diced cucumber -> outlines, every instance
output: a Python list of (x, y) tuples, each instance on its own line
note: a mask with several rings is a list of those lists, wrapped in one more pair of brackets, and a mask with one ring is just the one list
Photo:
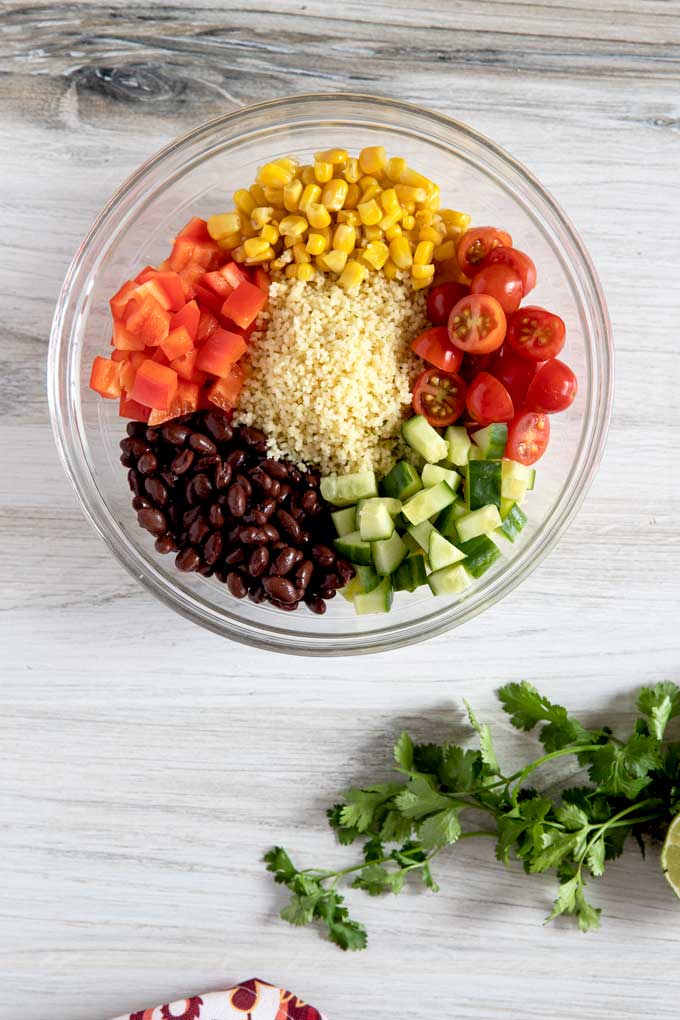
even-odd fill
[(370, 566), (372, 562), (371, 547), (370, 543), (361, 539), (360, 531), (354, 531), (344, 536), (337, 538), (334, 543), (335, 548), (340, 555), (354, 564)]
[(433, 572), (465, 559), (464, 554), (454, 545), (433, 529), (430, 538), (428, 556)]
[(385, 540), (371, 542), (371, 549), (373, 562), (376, 572), (380, 575), (392, 574), (406, 556), (408, 551), (406, 546), (397, 532), (393, 531), (391, 537)]
[(379, 498), (373, 498), (362, 502), (361, 506), (357, 513), (359, 520), (359, 531), (362, 540), (370, 542), (387, 539), (394, 533), (394, 524), (386, 506)]
[(514, 502), (522, 502), (525, 497), (527, 489), (525, 483), (519, 478), (510, 477), (502, 480), (502, 486), (501, 490), (502, 498), (510, 500)]
[(458, 519), (456, 525), (461, 544), (481, 535), (486, 535), (502, 525), (498, 508), (494, 503), (475, 510)]
[(398, 461), (381, 482), (381, 488), (386, 496), (394, 498), (403, 502), (422, 488), (422, 484), (418, 473), (413, 465), (405, 461)]
[(466, 429), (462, 426), (450, 426), (446, 429), (445, 438), (448, 448), (448, 453), (445, 458), (456, 466), (464, 466), (468, 460), (468, 454), (472, 445)]
[(342, 588), (337, 591), (346, 600), (353, 603), (354, 597), (362, 592), (361, 585), (356, 577), (354, 577)]
[(536, 472), (534, 468), (509, 459), (504, 459), (502, 463), (502, 470), (503, 484), (509, 479), (513, 478), (522, 482), (527, 490), (533, 490), (535, 482)]
[(501, 482), (502, 476), (501, 461), (470, 461), (466, 468), (465, 494), (470, 510), (475, 510), (492, 503), (500, 509), (501, 501)]
[(407, 534), (411, 536), (422, 550), (427, 553), (429, 546), (430, 535), (434, 531), (434, 527), (430, 521), (426, 519), (417, 525), (413, 525), (408, 528)]
[(470, 577), (464, 566), (458, 564), (445, 567), (430, 574), (427, 580), (433, 594), (437, 596), (458, 594), (469, 588), (472, 582)]
[(494, 542), (486, 535), (481, 535), (461, 544), (460, 548), (465, 554), (465, 568), (473, 577), (478, 578), (501, 556), (501, 552)]
[(330, 475), (322, 478), (320, 485), (321, 496), (328, 502), (339, 507), (348, 506), (354, 504), (360, 499), (373, 497), (378, 495), (375, 473), (370, 470), (344, 475)]
[(447, 539), (455, 544), (459, 543), (459, 538), (456, 523), (459, 518), (466, 515), (470, 510), (462, 500), (457, 500), (441, 511), (435, 523), (437, 530)]
[(446, 458), (448, 453), (448, 445), (441, 435), (432, 427), (423, 415), (416, 415), (403, 424), (401, 429), (403, 437), (407, 443), (429, 463), (436, 463)]
[(355, 578), (358, 582), (363, 593), (369, 592), (379, 584), (381, 579), (372, 566), (357, 565), (355, 568), (356, 574)]
[(407, 548), (409, 555), (413, 553), (422, 553), (423, 549), (414, 537), (409, 531), (405, 531), (401, 536)]
[(355, 524), (352, 530), (360, 530), (361, 518), (361, 513), (364, 507), (369, 504), (374, 504), (376, 507), (379, 503), (383, 505), (392, 519), (397, 518), (400, 514), (402, 505), (400, 501), (394, 498), (388, 497), (379, 497), (359, 500), (356, 505), (355, 512)]
[(496, 529), (496, 533), (512, 542), (514, 542), (527, 523), (527, 517), (519, 505), (513, 502), (509, 507), (501, 508), (501, 514), (502, 524), (500, 528)]
[(355, 530), (355, 512), (354, 507), (348, 507), (343, 509), (332, 512), (331, 515), (336, 531), (339, 537), (349, 534)]
[(422, 490), (414, 495), (403, 505), (402, 512), (412, 525), (417, 525), (432, 517), (455, 500), (455, 495), (446, 482), (442, 481), (429, 488)]
[(485, 459), (484, 454), (481, 449), (474, 444), (472, 444), (468, 455), (468, 462), (473, 461), (480, 461)]
[(357, 614), (362, 615), (377, 613), (388, 613), (391, 607), (393, 598), (393, 591), (390, 577), (386, 576), (382, 580), (374, 589), (367, 593), (360, 593), (354, 596), (354, 607)]
[(473, 433), (472, 438), (477, 447), (481, 450), (487, 460), (499, 459), (503, 456), (507, 442), (508, 428), (506, 423), (494, 423)]
[(430, 488), (442, 481), (446, 482), (454, 493), (457, 489), (461, 479), (461, 477), (455, 470), (427, 463), (423, 468), (421, 477), (424, 488)]
[(411, 592), (415, 591), (419, 587), (427, 583), (427, 573), (425, 565), (425, 557), (420, 549), (416, 554), (408, 556), (399, 566), (394, 574), (392, 579), (393, 585), (395, 591), (405, 590)]

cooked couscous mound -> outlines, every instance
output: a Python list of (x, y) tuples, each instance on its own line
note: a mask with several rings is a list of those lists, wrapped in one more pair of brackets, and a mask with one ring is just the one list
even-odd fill
[(366, 278), (359, 289), (349, 294), (327, 277), (317, 276), (309, 283), (287, 278), (272, 281), (267, 308), (262, 314), (258, 330), (251, 338), (246, 377), (234, 421), (259, 427), (269, 436), (270, 456), (289, 459), (301, 465), (318, 467), (324, 473), (351, 472), (370, 467), (380, 474), (387, 472), (396, 457), (402, 420), (410, 407), (412, 378), (424, 365), (411, 351), (410, 342), (426, 328), (425, 298), (406, 281), (387, 279), (379, 272)]

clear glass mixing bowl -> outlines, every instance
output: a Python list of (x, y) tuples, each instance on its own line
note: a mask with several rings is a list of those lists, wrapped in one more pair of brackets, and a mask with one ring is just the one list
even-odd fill
[[(521, 582), (557, 542), (581, 503), (596, 470), (604, 444), (612, 397), (613, 350), (605, 301), (594, 267), (576, 232), (554, 200), (526, 170), (498, 147), (463, 124), (403, 103), (356, 95), (307, 95), (264, 103), (212, 120), (167, 146), (132, 175), (112, 198), (81, 245), (68, 272), (57, 306), (50, 341), (48, 380), (51, 414), (59, 452), (87, 516), (122, 564), (165, 604), (197, 623), (227, 637), (262, 648), (297, 654), (349, 654), (390, 649), (451, 629), (496, 602)], [(518, 247), (530, 253), (538, 266), (539, 283), (530, 301), (548, 306), (563, 317), (568, 327), (565, 357), (578, 376), (581, 388), (573, 407), (553, 421), (553, 442), (539, 466), (537, 486), (527, 502), (529, 523), (516, 545), (503, 544), (506, 555), (459, 599), (433, 598), (427, 590), (397, 596), (390, 614), (356, 617), (351, 606), (337, 597), (322, 618), (303, 610), (292, 613), (233, 599), (218, 581), (177, 572), (172, 557), (156, 554), (151, 536), (138, 527), (118, 449), (126, 426), (117, 415), (117, 402), (104, 401), (87, 388), (91, 358), (107, 350), (110, 334), (108, 297), (143, 265), (164, 259), (175, 233), (191, 215), (205, 216), (226, 208), (233, 190), (253, 180), (258, 165), (291, 154), (307, 160), (317, 150), (338, 146), (355, 151), (368, 144), (381, 144), (442, 185), (443, 204), (470, 212), (475, 223), (500, 225), (511, 233)]]

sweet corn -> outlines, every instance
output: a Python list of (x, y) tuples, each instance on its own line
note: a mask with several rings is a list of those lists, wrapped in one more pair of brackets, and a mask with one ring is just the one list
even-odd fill
[(298, 280), (305, 282), (309, 282), (316, 274), (314, 267), (309, 263), (302, 263), (298, 265), (296, 275)]
[(300, 237), (291, 235), (284, 235), (284, 247), (288, 249), (292, 249), (295, 244), (299, 242)]
[(315, 201), (307, 204), (304, 210), (310, 226), (316, 228), (322, 228), (329, 225), (331, 221), (331, 217), (329, 211), (320, 203)]
[(409, 213), (402, 216), (401, 225), (403, 230), (408, 232), (415, 228), (415, 218), (413, 214)]
[(214, 240), (218, 240), (223, 237), (239, 233), (241, 222), (241, 218), (238, 213), (226, 213), (224, 214), (217, 214), (210, 217), (207, 222), (208, 231), (210, 235)]
[(301, 237), (308, 230), (308, 222), (304, 217), (297, 215), (289, 215), (280, 221), (279, 226), (280, 233), (289, 236), (297, 238)]
[(346, 291), (357, 289), (367, 274), (367, 268), (359, 262), (352, 260), (347, 263), (337, 283)]
[(381, 225), (365, 225), (363, 229), (363, 237), (367, 243), (380, 240), (383, 238), (384, 233), (380, 226)]
[(439, 211), (441, 204), (441, 194), (438, 188), (434, 193), (428, 195), (426, 202), (426, 207), (435, 211)]
[(413, 259), (414, 265), (425, 266), (431, 262), (434, 248), (434, 244), (430, 241), (425, 240), (418, 243), (413, 254)]
[(292, 168), (282, 166), (278, 163), (271, 162), (259, 168), (256, 179), (257, 183), (263, 187), (267, 186), (277, 188), (281, 188), (292, 180), (296, 167)]
[(435, 246), (433, 256), (436, 261), (442, 261), (456, 258), (456, 247), (454, 242), (449, 240)]
[(422, 228), (418, 233), (418, 241), (430, 241), (437, 246), (439, 244), (445, 239), (446, 235), (443, 223), (440, 230), (437, 226), (430, 226)]
[(252, 225), (250, 220), (243, 218), (240, 230), (240, 234), (243, 239), (249, 238), (257, 236), (258, 232)]
[(340, 223), (336, 228), (333, 237), (333, 249), (348, 253), (354, 249), (356, 238), (356, 232), (353, 226), (348, 224)]
[(266, 223), (260, 231), (260, 237), (262, 238), (272, 245), (273, 245), (278, 241), (280, 236), (278, 227), (272, 223)]
[(273, 161), (276, 165), (281, 167), (284, 169), (289, 171), (292, 176), (296, 175), (299, 165), (299, 161), (294, 157), (284, 157)]
[(356, 209), (358, 204), (362, 197), (361, 189), (357, 183), (353, 183), (348, 186), (348, 189), (344, 204), (344, 209)]
[(390, 227), (385, 230), (385, 237), (390, 243), (393, 239), (402, 235), (402, 229), (399, 223), (395, 223)]
[(256, 229), (260, 229), (272, 219), (274, 208), (270, 206), (259, 206), (254, 209), (250, 218), (252, 226)]
[(389, 188), (382, 191), (380, 198), (382, 207), (385, 213), (389, 215), (401, 211), (395, 188)]
[(358, 210), (362, 223), (366, 225), (374, 225), (379, 223), (382, 218), (382, 211), (376, 200), (372, 198), (368, 201), (359, 203)]
[(403, 236), (399, 236), (390, 241), (389, 249), (390, 257), (397, 267), (401, 269), (410, 268), (414, 259), (407, 239)]
[(284, 187), (283, 192), (283, 204), (285, 209), (289, 212), (296, 212), (299, 207), (299, 203), (303, 190), (303, 186), (302, 181), (296, 178)]
[(328, 162), (334, 165), (344, 164), (349, 158), (349, 154), (346, 150), (338, 148), (332, 148), (315, 154), (315, 161), (324, 162)]
[(305, 165), (307, 166), (302, 167), (300, 173), (300, 178), (304, 186), (306, 186), (315, 183), (314, 167), (310, 165)]
[(359, 164), (364, 174), (374, 174), (384, 172), (387, 162), (387, 158), (385, 150), (383, 146), (369, 146), (361, 150), (359, 156)]
[(450, 209), (441, 209), (439, 214), (449, 228), (449, 224), (460, 232), (467, 230), (471, 221), (471, 217), (465, 213)]
[(399, 207), (385, 214), (380, 221), (379, 226), (384, 231), (388, 230), (397, 223), (398, 223), (402, 216), (402, 211), (400, 207)]
[(380, 189), (379, 183), (375, 176), (365, 175), (359, 179), (358, 183), (362, 193), (365, 193), (368, 189), (376, 187)]
[(415, 221), (419, 228), (423, 228), (432, 225), (435, 219), (435, 215), (433, 211), (429, 209), (422, 209), (415, 212)]
[(268, 250), (272, 251), (272, 255), (273, 257), (273, 252), (269, 243), (266, 240), (256, 237), (245, 239), (243, 247), (247, 259), (255, 258), (259, 258)]
[(424, 189), (428, 196), (436, 185), (431, 180), (411, 168), (406, 166), (399, 176), (398, 183), (405, 185)]
[(257, 204), (250, 193), (247, 189), (238, 189), (233, 195), (233, 200), (238, 210), (248, 216), (250, 216)]
[(356, 227), (360, 226), (362, 221), (358, 211), (354, 209), (342, 209), (337, 215), (337, 222), (342, 223)]
[[(412, 288), (415, 290), (419, 290), (429, 286), (432, 279), (432, 277), (429, 277), (421, 279), (412, 276), (411, 281)], [(423, 267), (417, 267), (422, 269)]]
[(321, 196), (321, 187), (315, 182), (306, 185), (299, 202), (299, 208), (300, 212), (306, 213), (307, 207), (313, 203), (318, 203)]
[(292, 248), (293, 258), (296, 263), (301, 263), (310, 262), (311, 260), (309, 253), (307, 252), (305, 244), (301, 242), (297, 242)]
[(314, 165), (314, 176), (316, 181), (322, 184), (329, 182), (333, 176), (333, 163), (326, 161), (316, 161)]
[(269, 205), (279, 207), (283, 206), (283, 189), (265, 186), (262, 189), (264, 193), (266, 201)]
[(249, 187), (249, 192), (254, 202), (253, 208), (256, 206), (264, 206), (268, 204), (268, 202), (263, 188), (259, 184), (255, 183)]
[(217, 243), (221, 249), (229, 251), (235, 248), (240, 244), (242, 239), (240, 233), (218, 239)]
[(416, 187), (400, 184), (396, 184), (394, 189), (400, 202), (402, 205), (406, 202), (414, 203), (414, 212), (415, 210), (415, 205), (424, 204), (427, 194), (424, 188)]
[(380, 184), (370, 185), (370, 186), (366, 188), (362, 195), (362, 202), (366, 202), (373, 198), (379, 199), (381, 192)]
[(329, 181), (323, 188), (321, 198), (321, 202), (326, 209), (333, 211), (338, 211), (342, 209), (348, 193), (349, 186), (345, 180), (335, 178)]
[(350, 184), (356, 183), (361, 178), (362, 174), (358, 159), (354, 158), (348, 158), (345, 164), (343, 175), (346, 181)]
[(285, 268), (285, 276), (289, 278), (297, 278), (298, 269), (298, 265), (294, 263), (289, 263)]
[(401, 176), (408, 168), (406, 160), (400, 157), (393, 157), (388, 160), (386, 167), (386, 174), (389, 179), (394, 182), (399, 182)]
[(344, 269), (346, 265), (348, 256), (347, 252), (335, 250), (331, 250), (323, 256), (323, 260), (329, 271), (336, 273), (341, 273)]
[(326, 249), (326, 244), (325, 239), (321, 233), (310, 233), (307, 240), (306, 249), (310, 255), (318, 255), (323, 253)]
[(368, 245), (364, 251), (363, 256), (364, 261), (368, 262), (374, 269), (379, 270), (385, 266), (389, 256), (389, 250), (387, 245), (381, 241), (373, 241)]
[(399, 270), (395, 263), (389, 258), (384, 265), (383, 270), (385, 277), (389, 280), (393, 280), (397, 277)]
[(414, 264), (411, 269), (412, 278), (415, 280), (430, 280), (434, 277), (435, 268), (433, 264)]

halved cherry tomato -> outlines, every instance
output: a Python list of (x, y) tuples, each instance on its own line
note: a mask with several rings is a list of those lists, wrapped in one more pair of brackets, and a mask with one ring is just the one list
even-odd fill
[(457, 257), (459, 266), (462, 272), (469, 277), (473, 277), (481, 263), (491, 250), (498, 246), (512, 247), (512, 237), (506, 232), (494, 227), (476, 227), (465, 232), (458, 243), (457, 250)]
[(517, 249), (505, 246), (499, 246), (492, 249), (485, 258), (481, 266), (482, 270), (492, 265), (507, 265), (520, 275), (523, 289), (524, 297), (536, 286), (536, 268), (534, 262), (529, 256)]
[(558, 413), (567, 409), (574, 401), (578, 387), (577, 378), (571, 369), (564, 363), (556, 359), (549, 360), (540, 368), (529, 386), (526, 396), (526, 407), (530, 410), (547, 413)]
[(474, 276), (470, 289), (472, 293), (489, 294), (497, 300), (507, 315), (513, 313), (518, 309), (523, 296), (523, 290), (520, 275), (507, 265), (494, 264), (487, 267), (483, 267)]
[(553, 313), (536, 306), (527, 306), (520, 309), (511, 316), (508, 323), (507, 340), (511, 347), (520, 355), (534, 361), (545, 361), (555, 357), (561, 350), (564, 345), (566, 328), (562, 319)]
[(544, 414), (531, 411), (523, 411), (514, 417), (509, 427), (505, 456), (511, 459), (528, 466), (536, 462), (543, 454), (547, 448), (550, 436), (550, 425), (548, 417)]
[(512, 400), (507, 390), (500, 381), (487, 372), (480, 372), (467, 389), (466, 406), (469, 413), (478, 423), (484, 426), (492, 423), (510, 421), (514, 415), (514, 409)]
[(164, 409), (169, 407), (177, 391), (178, 379), (177, 374), (171, 369), (150, 359), (145, 359), (137, 370), (131, 396), (135, 400), (142, 404), (151, 408)]
[(200, 349), (196, 363), (196, 367), (213, 375), (223, 377), (228, 375), (232, 365), (247, 351), (247, 345), (241, 334), (219, 328), (205, 341)]
[(415, 413), (424, 415), (430, 424), (436, 427), (442, 427), (453, 423), (459, 418), (465, 406), (466, 385), (460, 375), (443, 372), (436, 368), (424, 370), (414, 384), (412, 402)]
[(506, 316), (497, 300), (491, 296), (480, 294), (470, 294), (463, 298), (453, 307), (448, 320), (448, 331), (452, 344), (466, 353), (475, 354), (489, 353), (499, 348), (503, 342), (506, 330)]
[(516, 354), (505, 342), (492, 358), (488, 366), (488, 371), (502, 383), (508, 391), (516, 407), (522, 407), (529, 386), (539, 367), (538, 363), (529, 360)]
[(463, 352), (451, 344), (446, 326), (436, 326), (425, 331), (412, 342), (411, 346), (414, 352), (425, 361), (445, 372), (454, 373), (459, 372), (463, 359)]
[(451, 310), (458, 301), (469, 293), (469, 289), (466, 285), (451, 280), (433, 286), (430, 290), (427, 297), (427, 317), (433, 325), (441, 325), (447, 322)]

